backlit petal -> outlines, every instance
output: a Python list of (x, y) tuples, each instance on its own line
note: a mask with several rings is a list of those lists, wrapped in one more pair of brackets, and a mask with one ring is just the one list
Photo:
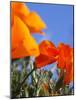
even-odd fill
[(21, 21), (19, 17), (15, 16), (14, 17), (14, 24), (12, 28), (12, 58), (20, 58), (24, 56), (24, 57), (27, 56), (32, 56), (30, 55), (38, 56), (39, 54), (39, 49), (37, 44), (36, 43), (36, 42), (30, 34), (30, 33), (26, 25)]
[(45, 24), (39, 15), (35, 12), (30, 12), (28, 16), (27, 16), (25, 19), (23, 15), (21, 18), (23, 21), (28, 27), (30, 31), (30, 32), (34, 33), (38, 33), (43, 34), (43, 32), (41, 32), (41, 30), (46, 28), (46, 25)]

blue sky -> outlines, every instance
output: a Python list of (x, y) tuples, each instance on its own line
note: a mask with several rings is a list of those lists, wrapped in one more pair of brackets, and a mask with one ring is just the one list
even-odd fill
[(43, 36), (39, 34), (37, 34), (33, 35), (38, 43), (40, 43), (40, 41), (47, 39), (51, 41), (52, 41), (57, 47), (58, 43), (62, 42), (68, 44), (72, 47), (73, 47), (73, 6), (71, 5), (65, 5), (49, 4), (44, 4), (30, 3), (26, 3), (26, 4), (29, 8), (31, 11), (36, 11), (40, 16), (46, 24), (47, 28), (46, 30), (42, 30), (47, 34), (44, 36)]

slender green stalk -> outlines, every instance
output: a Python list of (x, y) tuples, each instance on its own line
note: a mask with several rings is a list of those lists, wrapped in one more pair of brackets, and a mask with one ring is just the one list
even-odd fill
[(30, 76), (35, 69), (34, 67), (29, 74), (27, 76), (25, 75), (24, 79), (19, 83), (16, 89), (16, 90), (13, 95), (13, 98), (16, 98), (20, 91), (20, 89), (23, 85), (24, 84), (26, 79)]
[(26, 76), (24, 78), (20, 84), (20, 86), (22, 86), (27, 78), (30, 76), (35, 69), (36, 68), (32, 69), (30, 73)]

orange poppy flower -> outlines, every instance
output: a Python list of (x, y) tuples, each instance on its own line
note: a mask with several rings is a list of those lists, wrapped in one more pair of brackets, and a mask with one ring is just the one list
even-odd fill
[(39, 15), (35, 12), (30, 12), (27, 6), (23, 3), (12, 2), (12, 6), (11, 4), (12, 8), (12, 13), (14, 13), (26, 24), (29, 29), (30, 32), (33, 33), (37, 33), (44, 34), (42, 31), (42, 29), (45, 29), (46, 27), (45, 23), (43, 21)]
[(37, 69), (38, 68), (40, 68), (48, 64), (52, 64), (52, 63), (56, 62), (57, 58), (58, 52), (56, 48), (53, 43), (47, 40), (45, 40), (41, 42), (39, 46), (40, 50), (40, 55), (37, 57), (36, 57), (35, 61)]
[(53, 43), (47, 40), (45, 40), (41, 42), (39, 46), (40, 51), (40, 55), (38, 57), (37, 56), (35, 60), (36, 68), (40, 68), (43, 67), (48, 64), (51, 64), (57, 61), (58, 62), (57, 66), (59, 67), (57, 68), (63, 69), (61, 70), (65, 71), (64, 83), (67, 84), (71, 81), (73, 80), (73, 48), (72, 48), (68, 45), (66, 45), (62, 43), (59, 44), (57, 49), (56, 47), (55, 47)]
[(63, 70), (64, 71), (65, 71), (64, 83), (67, 84), (71, 81), (73, 80), (73, 48), (69, 48), (71, 47), (68, 45), (66, 45), (62, 43), (60, 43), (58, 47), (59, 52), (58, 61), (58, 66), (57, 64), (58, 68), (59, 68)]
[[(42, 24), (43, 22), (39, 17), (37, 14), (32, 14), (29, 10), (28, 8), (24, 3), (12, 2), (11, 5), (11, 26), (12, 36), (11, 34), (12, 38), (12, 42), (11, 40), (12, 44), (12, 59), (24, 57), (29, 56), (33, 56), (37, 57), (40, 53), (39, 54), (39, 49), (38, 45), (34, 39), (31, 35), (31, 33), (30, 35), (31, 30), (30, 28), (31, 26), (31, 29), (33, 25), (35, 22), (35, 27), (34, 25), (33, 30), (35, 33), (34, 29), (35, 31), (37, 27), (39, 27), (37, 31), (40, 32), (44, 25)], [(29, 18), (31, 17), (30, 16), (36, 20), (32, 23), (32, 22), (31, 20), (34, 20)], [(29, 26), (28, 22), (29, 24), (29, 20), (31, 23), (30, 26), (30, 27), (27, 26)], [(27, 21), (26, 23), (24, 19), (28, 20)], [(39, 24), (36, 23), (40, 22), (39, 23)], [(37, 18), (36, 16), (37, 15)]]

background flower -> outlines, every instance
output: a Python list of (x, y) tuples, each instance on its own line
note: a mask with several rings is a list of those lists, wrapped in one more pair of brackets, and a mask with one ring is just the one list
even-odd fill
[(37, 58), (36, 56), (36, 60), (35, 58), (36, 62), (35, 61), (37, 68), (40, 68), (46, 65), (51, 64), (55, 62), (56, 62), (58, 54), (58, 52), (55, 46), (51, 41), (46, 40), (42, 41), (39, 45), (40, 54)]

